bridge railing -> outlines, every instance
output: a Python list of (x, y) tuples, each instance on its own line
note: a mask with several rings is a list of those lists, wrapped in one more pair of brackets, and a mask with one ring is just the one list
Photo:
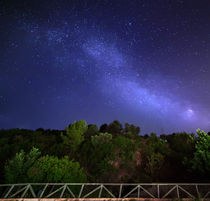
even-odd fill
[(205, 199), (210, 198), (210, 183), (134, 183), (72, 183), (25, 183), (21, 184), (0, 184), (0, 199), (13, 198), (162, 198), (160, 199), (169, 198), (193, 198), (191, 199), (200, 198)]

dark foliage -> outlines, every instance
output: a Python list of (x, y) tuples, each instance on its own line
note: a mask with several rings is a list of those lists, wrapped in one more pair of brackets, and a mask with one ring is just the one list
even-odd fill
[[(109, 124), (104, 124), (98, 129), (97, 125), (86, 125), (86, 121), (75, 122), (67, 127), (66, 130), (45, 130), (41, 128), (36, 130), (18, 129), (0, 130), (0, 182), (3, 183), (15, 181), (19, 178), (23, 178), (23, 181), (31, 182), (36, 180), (35, 175), (43, 174), (38, 178), (39, 182), (46, 182), (43, 178), (49, 178), (51, 182), (55, 181), (66, 182), (70, 177), (72, 181), (76, 181), (73, 173), (80, 175), (80, 181), (95, 182), (206, 182), (210, 180), (209, 175), (209, 167), (204, 167), (209, 164), (208, 159), (203, 157), (210, 156), (210, 150), (209, 133), (199, 132), (197, 137), (195, 134), (188, 134), (184, 132), (158, 136), (154, 133), (143, 136), (139, 135), (140, 131), (140, 127), (127, 123), (123, 126), (119, 121), (116, 120)], [(73, 171), (63, 175), (61, 166)], [(50, 168), (54, 163), (56, 170), (50, 169), (50, 171), (45, 170), (46, 163)], [(33, 161), (30, 155), (34, 154)], [(32, 150), (38, 151), (32, 154)], [(205, 164), (202, 160), (206, 159)]]

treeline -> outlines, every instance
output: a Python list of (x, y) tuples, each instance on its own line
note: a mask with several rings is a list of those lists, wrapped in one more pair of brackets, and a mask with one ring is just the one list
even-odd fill
[(40, 128), (36, 130), (18, 129), (0, 130), (0, 183), (42, 182), (44, 183), (53, 182), (133, 182), (210, 182), (210, 133), (206, 133), (198, 129), (196, 134), (192, 133), (188, 134), (184, 132), (158, 136), (154, 133), (142, 136), (140, 134), (140, 127), (127, 123), (123, 126), (119, 121), (114, 121), (109, 124), (104, 124), (99, 128), (95, 125), (87, 125), (84, 120), (71, 123), (65, 130), (45, 130)]

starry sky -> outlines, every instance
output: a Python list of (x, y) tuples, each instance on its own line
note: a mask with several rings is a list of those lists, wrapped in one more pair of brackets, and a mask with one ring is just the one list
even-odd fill
[(13, 0), (0, 0), (0, 128), (25, 128), (34, 129), (38, 128), (63, 129), (71, 122), (84, 119), (89, 124), (95, 124), (99, 125), (117, 120), (122, 123), (129, 122), (141, 127), (141, 134), (153, 132), (159, 134), (185, 131), (194, 133), (197, 127), (210, 132), (210, 0), (75, 0)]

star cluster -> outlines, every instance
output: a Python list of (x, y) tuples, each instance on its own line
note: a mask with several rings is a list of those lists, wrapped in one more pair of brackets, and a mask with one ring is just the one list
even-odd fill
[(62, 129), (72, 121), (84, 119), (89, 123), (96, 124), (108, 123), (116, 119), (123, 123), (127, 122), (139, 125), (142, 129), (142, 133), (148, 132), (166, 133), (182, 131), (193, 132), (198, 128), (210, 130), (210, 13), (210, 4), (208, 0), (201, 1), (143, 0), (116, 0), (58, 1), (54, 0), (50, 1), (5, 1), (0, 2), (0, 50), (1, 54), (0, 61), (0, 128), (12, 128), (16, 127), (34, 129), (39, 127)]

